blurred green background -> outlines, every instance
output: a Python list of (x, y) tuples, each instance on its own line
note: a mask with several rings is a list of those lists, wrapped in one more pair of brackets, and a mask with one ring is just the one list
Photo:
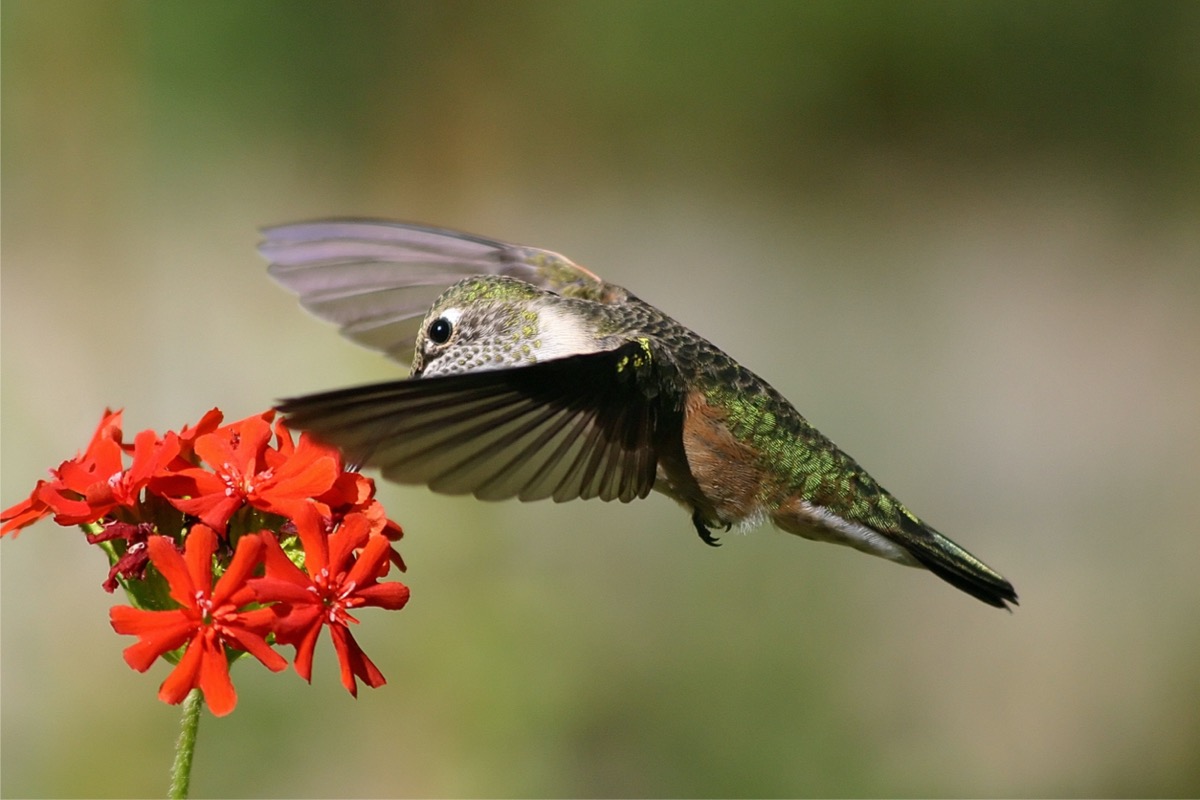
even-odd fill
[[(106, 405), (126, 407), (127, 429), (180, 427), (218, 404), (234, 419), (290, 394), (386, 378), (396, 369), (305, 314), (268, 279), (254, 250), (257, 226), (324, 215), (386, 216), (449, 226), (565, 252), (700, 331), (771, 382), (912, 508), (1012, 578), (1023, 604), (1012, 616), (987, 608), (928, 575), (764, 529), (703, 548), (682, 511), (660, 496), (633, 505), (484, 503), (389, 485), (381, 497), (403, 526), (413, 601), (402, 614), (365, 613), (358, 636), (390, 682), (353, 700), (340, 687), (331, 647), (321, 647), (313, 686), (245, 662), (233, 670), (241, 701), (232, 717), (203, 720), (193, 787), (195, 796), (1197, 795), (1200, 785), (1200, 3), (66, 2), (3, 2), (2, 505), (85, 444)], [(165, 668), (132, 673), (108, 624), (103, 558), (74, 532), (46, 523), (2, 545), (0, 789), (4, 796), (143, 796), (163, 793), (179, 711), (154, 699)]]

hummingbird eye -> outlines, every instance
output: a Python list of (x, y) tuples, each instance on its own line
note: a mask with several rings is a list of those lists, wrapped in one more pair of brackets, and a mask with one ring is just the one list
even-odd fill
[(453, 329), (451, 321), (444, 317), (440, 317), (431, 323), (428, 329), (428, 336), (430, 340), (436, 344), (445, 344), (449, 339)]

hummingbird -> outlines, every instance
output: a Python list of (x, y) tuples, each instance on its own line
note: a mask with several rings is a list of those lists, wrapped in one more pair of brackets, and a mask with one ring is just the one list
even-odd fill
[(713, 529), (747, 529), (766, 522), (803, 538), (840, 544), (908, 566), (921, 567), (985, 603), (1005, 609), (1018, 598), (1010, 581), (916, 516), (808, 421), (776, 389), (703, 337), (645, 301), (557, 253), (441, 228), (377, 220), (323, 220), (265, 228), (259, 250), (270, 263), (269, 273), (314, 315), (337, 324), (345, 336), (410, 367), (410, 378), (286, 399), (277, 406), (289, 424), (339, 447), (350, 463), (379, 468), (387, 480), (485, 500), (589, 499), (629, 502), (656, 490), (683, 505), (703, 542), (718, 545)]

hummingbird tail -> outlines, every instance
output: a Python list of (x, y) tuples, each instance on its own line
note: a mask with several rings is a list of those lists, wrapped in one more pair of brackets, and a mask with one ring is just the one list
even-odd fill
[(918, 562), (939, 577), (963, 591), (992, 606), (1008, 609), (1008, 603), (1017, 604), (1018, 600), (1015, 590), (1011, 583), (974, 556), (948, 538), (928, 527), (923, 527), (921, 535), (906, 537), (906, 549)]

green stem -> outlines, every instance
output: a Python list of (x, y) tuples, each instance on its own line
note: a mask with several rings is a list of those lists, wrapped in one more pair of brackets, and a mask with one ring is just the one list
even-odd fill
[(171, 781), (168, 797), (172, 800), (183, 800), (189, 794), (190, 775), (202, 705), (202, 694), (200, 689), (194, 687), (184, 699), (180, 733), (177, 743), (174, 763), (172, 768)]

